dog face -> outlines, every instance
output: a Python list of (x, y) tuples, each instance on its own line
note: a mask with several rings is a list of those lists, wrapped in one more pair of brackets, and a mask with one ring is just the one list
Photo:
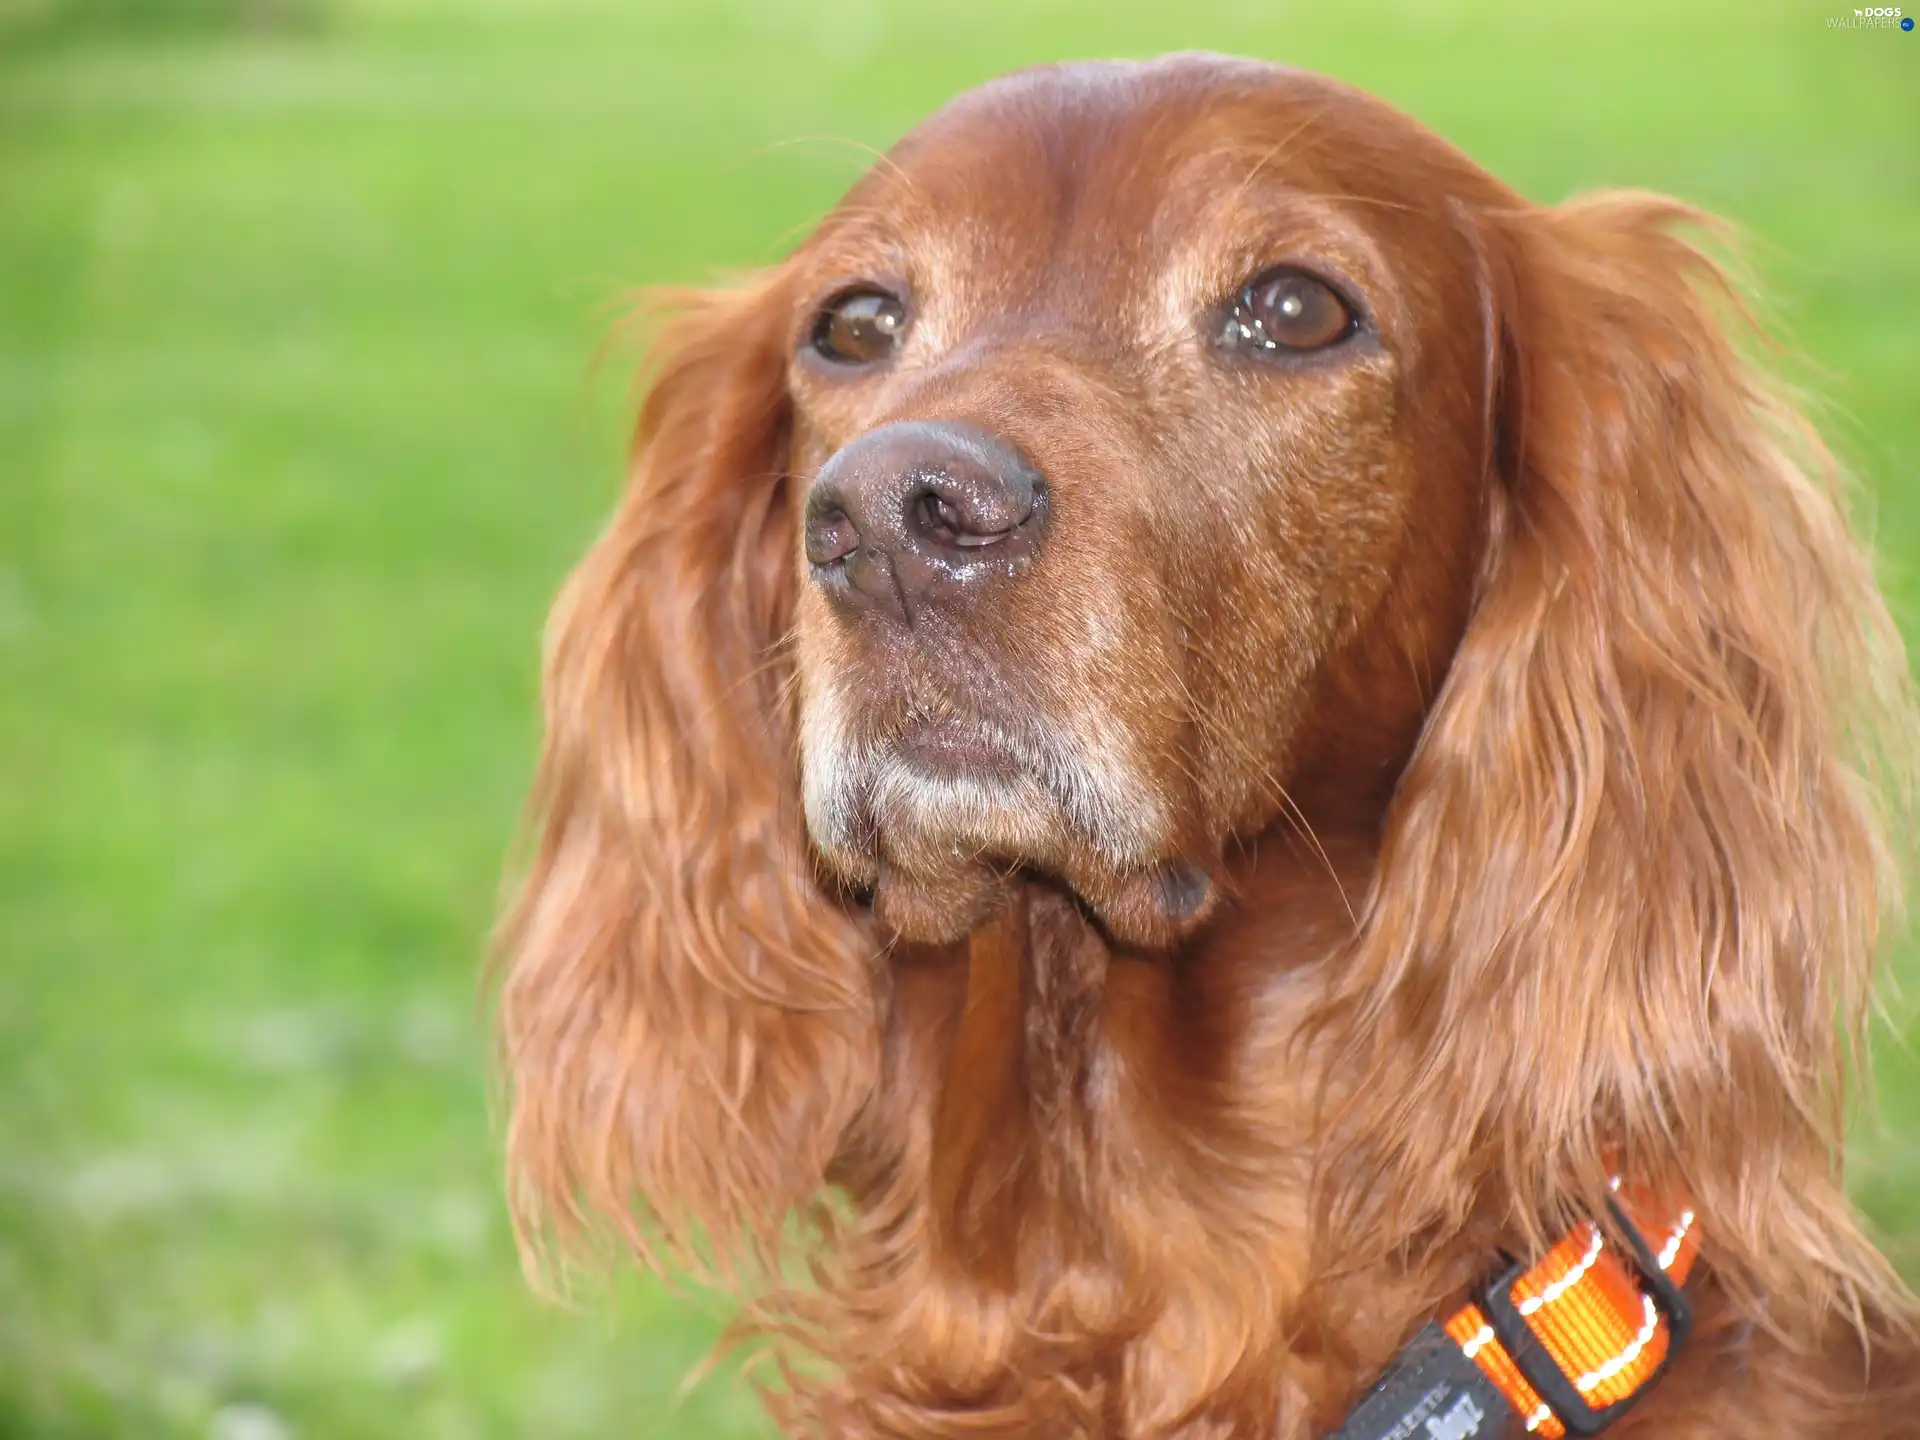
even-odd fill
[[(812, 839), (835, 873), (873, 891), (881, 917), (916, 939), (964, 934), (1017, 867), (1062, 877), (1120, 938), (1162, 943), (1205, 919), (1224, 846), (1272, 822), (1294, 786), (1400, 745), (1458, 633), (1488, 450), (1489, 315), (1480, 255), (1458, 197), (1490, 198), (1491, 185), (1390, 108), (1320, 79), (1263, 66), (1178, 56), (1147, 68), (1091, 65), (1023, 74), (970, 93), (931, 118), (860, 184), (792, 262), (789, 343), (801, 587), (795, 617), (804, 808)], [(1336, 736), (1314, 726), (1364, 672), (1372, 682), (1358, 727), (1347, 704)]]

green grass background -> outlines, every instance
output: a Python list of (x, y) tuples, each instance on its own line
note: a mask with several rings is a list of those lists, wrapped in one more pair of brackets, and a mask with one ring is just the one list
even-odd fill
[[(1920, 35), (1830, 30), (1840, 4), (1306, 4), (1220, 0), (1140, 5), (1022, 0), (635, 0), (0, 0), (0, 1437), (721, 1436), (757, 1434), (754, 1408), (725, 1374), (678, 1395), (715, 1329), (716, 1311), (635, 1280), (562, 1311), (525, 1292), (503, 1218), (475, 971), (533, 750), (537, 634), (547, 599), (617, 488), (625, 385), (587, 372), (620, 294), (636, 282), (700, 279), (777, 256), (883, 146), (948, 94), (1009, 67), (1049, 58), (1221, 47), (1324, 68), (1392, 98), (1540, 200), (1611, 183), (1673, 190), (1749, 226), (1774, 312), (1838, 447), (1872, 482), (1889, 586), (1911, 635), (1920, 587)], [(1920, 1075), (1894, 1022), (1876, 1037), (1889, 1119), (1857, 1147), (1857, 1192), (1911, 1263), (1920, 1228)]]

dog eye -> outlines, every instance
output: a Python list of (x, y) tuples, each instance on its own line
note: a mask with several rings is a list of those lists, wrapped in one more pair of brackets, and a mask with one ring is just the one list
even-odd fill
[(847, 365), (870, 365), (885, 360), (897, 349), (907, 326), (907, 312), (902, 300), (883, 291), (863, 290), (846, 293), (831, 302), (816, 319), (810, 341), (816, 352), (828, 360)]
[(1259, 351), (1309, 352), (1327, 348), (1350, 336), (1358, 326), (1353, 311), (1330, 285), (1300, 270), (1285, 268), (1264, 273), (1248, 283), (1239, 296), (1226, 323), (1227, 339)]

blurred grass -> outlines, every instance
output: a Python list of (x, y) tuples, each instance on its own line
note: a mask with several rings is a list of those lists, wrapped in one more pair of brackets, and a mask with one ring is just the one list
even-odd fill
[[(1889, 585), (1911, 636), (1920, 581), (1920, 36), (1826, 30), (1830, 5), (1297, 5), (1199, 0), (1175, 6), (804, 0), (666, 5), (430, 0), (0, 0), (0, 1436), (715, 1436), (757, 1434), (753, 1408), (721, 1377), (675, 1398), (715, 1319), (640, 1282), (568, 1314), (525, 1294), (501, 1213), (474, 972), (534, 744), (535, 640), (547, 598), (615, 492), (625, 395), (585, 376), (617, 296), (637, 281), (699, 279), (776, 256), (887, 142), (948, 94), (1005, 68), (1055, 57), (1211, 46), (1336, 72), (1396, 100), (1538, 199), (1608, 183), (1672, 190), (1748, 225), (1776, 312), (1841, 449), (1874, 484)], [(1890, 1029), (1878, 1037), (1889, 1122), (1858, 1148), (1858, 1193), (1909, 1256), (1920, 1237), (1920, 1069)]]

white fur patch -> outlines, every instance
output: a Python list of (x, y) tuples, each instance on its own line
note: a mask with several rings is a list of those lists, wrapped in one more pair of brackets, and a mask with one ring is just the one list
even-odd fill
[[(1089, 847), (1118, 869), (1139, 866), (1157, 857), (1167, 826), (1165, 805), (1138, 776), (1124, 732), (1109, 717), (1082, 715), (1074, 724), (1027, 737), (986, 726), (977, 736), (1010, 762), (1013, 775), (930, 773), (891, 745), (857, 740), (840, 687), (827, 683), (807, 692), (802, 705), (801, 760), (804, 811), (810, 834), (828, 859), (856, 873), (877, 837), (895, 852), (936, 847), (944, 852), (978, 850), (1045, 860), (1073, 843)], [(881, 831), (878, 837), (859, 833), (868, 819)]]

